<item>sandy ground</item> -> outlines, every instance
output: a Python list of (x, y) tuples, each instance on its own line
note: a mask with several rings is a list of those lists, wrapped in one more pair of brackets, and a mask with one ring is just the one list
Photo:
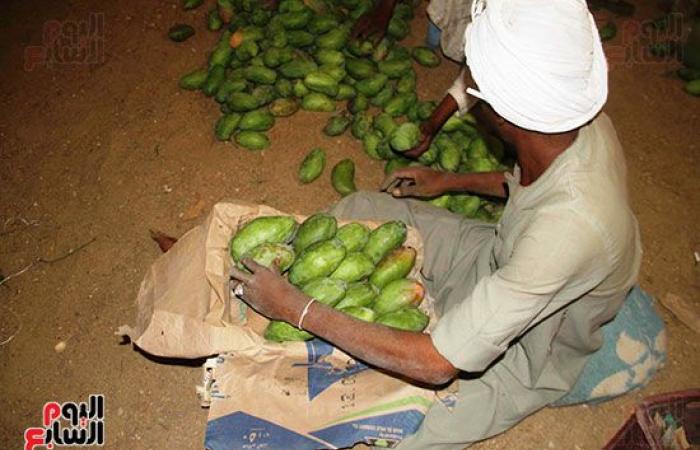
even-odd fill
[[(294, 169), (310, 148), (318, 145), (328, 150), (329, 164), (350, 156), (356, 161), (358, 187), (375, 190), (382, 177), (381, 164), (367, 159), (351, 137), (329, 138), (319, 133), (327, 116), (302, 112), (287, 120), (280, 120), (270, 133), (274, 146), (256, 154), (213, 139), (212, 127), (219, 113), (213, 101), (177, 88), (178, 76), (202, 63), (216, 36), (201, 27), (206, 8), (184, 13), (173, 0), (149, 2), (47, 1), (11, 1), (0, 5), (0, 193), (0, 271), (9, 276), (40, 256), (49, 260), (94, 239), (92, 243), (74, 255), (50, 264), (39, 263), (0, 287), (0, 342), (16, 334), (0, 351), (0, 448), (20, 448), (24, 428), (39, 425), (43, 402), (81, 400), (92, 392), (107, 395), (107, 449), (202, 449), (207, 411), (199, 409), (193, 388), (201, 373), (198, 367), (153, 361), (119, 341), (113, 330), (135, 317), (134, 299), (143, 273), (160, 253), (147, 235), (150, 227), (178, 235), (195, 225), (215, 202), (232, 197), (263, 203), (291, 212), (312, 213), (338, 199), (326, 176), (310, 186), (299, 186)], [(640, 284), (658, 298), (671, 291), (698, 305), (700, 270), (693, 262), (692, 249), (700, 249), (698, 230), (700, 198), (698, 133), (700, 101), (683, 93), (679, 81), (671, 75), (676, 64), (639, 60), (612, 67), (610, 99), (605, 109), (615, 123), (628, 158), (632, 203), (640, 222), (645, 250)], [(699, 339), (663, 309), (670, 339), (670, 358), (666, 368), (644, 390), (598, 406), (543, 410), (501, 436), (475, 447), (482, 449), (598, 449), (626, 419), (636, 401), (647, 395), (700, 385)], [(104, 15), (104, 61), (27, 69), (25, 53), (29, 47), (42, 45), (42, 30), (54, 20), (64, 23), (86, 20), (91, 13)], [(437, 99), (458, 72), (456, 65), (444, 64), (433, 72), (419, 70), (420, 96)], [(174, 22), (193, 22), (201, 29), (193, 39), (179, 46), (163, 37)], [(414, 23), (413, 43), (425, 32), (425, 20), (420, 16)], [(606, 49), (631, 49), (618, 37)], [(638, 17), (652, 17), (659, 12), (648, 6)], [(67, 339), (67, 350), (57, 354), (55, 344)]]

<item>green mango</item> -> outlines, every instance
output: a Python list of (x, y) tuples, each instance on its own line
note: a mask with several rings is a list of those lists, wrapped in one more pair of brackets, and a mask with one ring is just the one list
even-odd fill
[(382, 61), (377, 64), (379, 71), (387, 75), (389, 79), (394, 79), (402, 77), (406, 72), (412, 68), (411, 59), (392, 59)]
[(239, 262), (241, 257), (259, 245), (266, 243), (275, 243), (282, 244), (290, 242), (294, 235), (298, 225), (292, 216), (262, 216), (254, 219), (241, 227), (234, 236), (230, 243), (230, 253), (234, 261)]
[(405, 38), (410, 32), (410, 27), (406, 21), (394, 15), (390, 21), (387, 30), (387, 35), (399, 41)]
[(256, 109), (260, 106), (257, 98), (249, 93), (239, 92), (232, 92), (229, 96), (227, 104), (232, 111), (239, 112), (245, 112)]
[(369, 107), (369, 102), (366, 96), (358, 93), (353, 99), (348, 102), (348, 111), (353, 114), (357, 114), (361, 112), (366, 111)]
[(437, 207), (447, 209), (449, 204), (450, 195), (449, 194), (445, 194), (438, 197), (432, 199), (428, 201), (431, 204)]
[(331, 278), (351, 282), (359, 281), (369, 276), (373, 273), (375, 265), (369, 258), (367, 255), (361, 252), (355, 252), (351, 253), (348, 253), (345, 258), (335, 271), (330, 276)]
[[(291, 267), (295, 259), (295, 254), (291, 246), (285, 244), (275, 243), (262, 243), (244, 255), (242, 259), (251, 259), (255, 262), (270, 269), (274, 263), (282, 273), (286, 271)], [(239, 262), (239, 267), (243, 265)]]
[(411, 107), (416, 104), (417, 100), (416, 94), (411, 92), (412, 93), (399, 94), (390, 99), (384, 106), (384, 112), (388, 114), (392, 117), (399, 117), (406, 114)]
[(414, 17), (413, 4), (409, 3), (400, 3), (395, 6), (394, 11), (394, 15), (406, 21), (410, 21)]
[(325, 152), (319, 148), (311, 150), (304, 159), (301, 164), (298, 171), (298, 177), (301, 183), (307, 184), (318, 178), (322, 173), (325, 167), (326, 159)]
[(235, 140), (237, 144), (249, 150), (264, 150), (270, 146), (270, 142), (268, 137), (263, 133), (255, 131), (241, 131), (235, 136)]
[(415, 47), (412, 52), (412, 56), (415, 61), (424, 66), (433, 68), (439, 66), (441, 61), (439, 56), (431, 49), (427, 47)]
[(357, 191), (354, 181), (355, 165), (351, 159), (344, 159), (335, 165), (332, 170), (331, 179), (332, 184), (335, 190), (343, 196), (349, 195), (349, 194)]
[(370, 130), (364, 135), (362, 139), (362, 143), (363, 151), (369, 156), (373, 159), (379, 160), (383, 159), (378, 152), (378, 148), (382, 141), (382, 137), (376, 132)]
[(459, 167), (462, 158), (462, 154), (459, 147), (451, 140), (445, 136), (445, 139), (437, 139), (436, 144), (439, 149), (438, 162), (441, 168), (449, 172), (456, 172)]
[(368, 78), (376, 74), (377, 70), (376, 64), (372, 61), (367, 59), (359, 58), (348, 58), (345, 62), (345, 68), (348, 74), (355, 79), (359, 80)]
[(304, 83), (309, 90), (322, 93), (334, 98), (338, 93), (338, 83), (332, 76), (319, 70), (311, 72), (304, 77)]
[(294, 79), (299, 78), (304, 78), (307, 74), (319, 69), (315, 62), (299, 58), (300, 59), (294, 59), (283, 64), (279, 68), (279, 73), (286, 78)]
[(246, 40), (239, 45), (235, 50), (235, 57), (241, 61), (248, 61), (257, 56), (260, 52), (260, 48), (258, 44), (253, 40)]
[(209, 73), (202, 86), (201, 89), (204, 94), (210, 97), (216, 94), (216, 93), (225, 80), (225, 67), (217, 65), (212, 67), (209, 71)]
[(293, 87), (292, 83), (289, 79), (283, 78), (279, 78), (275, 84), (275, 91), (279, 97), (287, 98), (292, 96), (293, 92)]
[(321, 49), (341, 50), (346, 45), (350, 31), (345, 27), (338, 27), (319, 36), (316, 40), (316, 45)]
[(369, 238), (370, 230), (366, 225), (358, 223), (349, 223), (337, 229), (336, 237), (345, 247), (348, 253), (360, 251), (364, 248)]
[(350, 125), (352, 121), (345, 113), (331, 116), (323, 130), (324, 134), (328, 136), (338, 136), (343, 134)]
[(313, 280), (303, 285), (302, 292), (320, 302), (329, 306), (333, 307), (345, 296), (347, 285), (343, 280), (324, 277)]
[(275, 117), (266, 109), (260, 109), (252, 111), (244, 113), (238, 124), (238, 128), (241, 130), (260, 131), (265, 131), (271, 128), (275, 122)]
[(478, 159), (488, 157), (489, 153), (488, 148), (484, 139), (480, 137), (471, 141), (468, 150), (468, 157), (471, 159)]
[(337, 20), (333, 16), (327, 15), (317, 15), (313, 18), (312, 18), (308, 28), (310, 32), (314, 33), (316, 35), (320, 35), (328, 32), (334, 29), (338, 28), (339, 25)]
[(287, 98), (280, 98), (275, 100), (268, 105), (268, 108), (271, 114), (276, 117), (286, 117), (290, 116), (295, 113), (299, 110), (299, 104), (296, 100)]
[(338, 310), (355, 318), (367, 322), (373, 322), (376, 317), (376, 313), (371, 309), (366, 307), (358, 306), (349, 306), (342, 308), (338, 308)]
[(408, 247), (401, 247), (393, 251), (383, 258), (369, 278), (370, 283), (377, 288), (381, 289), (388, 284), (393, 281), (404, 278), (410, 273), (414, 266), (417, 253), (415, 249)]
[(396, 311), (409, 306), (418, 306), (424, 297), (425, 291), (423, 286), (418, 281), (404, 278), (392, 281), (383, 287), (373, 305), (373, 308), (377, 314), (382, 315)]
[(317, 92), (312, 92), (302, 97), (302, 108), (305, 110), (319, 112), (331, 112), (335, 111), (336, 107), (335, 102), (331, 98), (324, 94)]
[(270, 47), (264, 52), (262, 57), (265, 66), (272, 69), (278, 67), (282, 62), (283, 57), (283, 53), (282, 49), (275, 47)]
[(306, 31), (297, 30), (287, 32), (287, 41), (290, 46), (299, 48), (312, 46), (315, 40), (314, 35)]
[(351, 132), (353, 136), (357, 139), (363, 139), (365, 135), (371, 131), (373, 127), (373, 122), (374, 118), (368, 111), (363, 111), (355, 114), (351, 128)]
[(264, 336), (267, 341), (280, 342), (305, 341), (313, 338), (313, 335), (303, 330), (301, 330), (288, 323), (280, 321), (271, 321), (266, 328), (264, 332)]
[(270, 85), (258, 85), (251, 91), (251, 95), (257, 99), (259, 106), (263, 106), (268, 104), (277, 98), (277, 93), (275, 87)]
[(356, 92), (353, 86), (346, 84), (342, 83), (338, 85), (338, 92), (335, 99), (340, 101), (353, 99), (356, 95)]
[(227, 102), (229, 97), (231, 93), (236, 92), (240, 92), (246, 89), (247, 85), (246, 81), (242, 80), (238, 80), (226, 79), (221, 85), (217, 91), (215, 97), (216, 101), (223, 104)]
[(388, 175), (399, 169), (408, 167), (412, 161), (405, 158), (394, 158), (396, 159), (391, 159), (385, 164), (384, 171), (385, 175)]
[(319, 49), (314, 56), (318, 64), (321, 65), (342, 66), (345, 62), (345, 56), (341, 51), (329, 49)]
[(311, 92), (309, 90), (303, 82), (303, 80), (298, 79), (293, 82), (293, 95), (298, 98), (302, 98)]
[(396, 87), (396, 92), (400, 94), (415, 93), (416, 89), (416, 77), (415, 72), (412, 71), (407, 74), (403, 75), (398, 81)]
[(308, 9), (303, 0), (280, 0), (278, 5), (278, 9), (279, 13), (292, 13), (301, 12)]
[(172, 41), (177, 42), (183, 42), (188, 39), (195, 34), (194, 28), (189, 25), (185, 24), (176, 24), (170, 28), (168, 32), (168, 36)]
[(465, 194), (459, 194), (450, 196), (448, 203), (448, 209), (457, 214), (467, 217), (474, 217), (478, 210), (481, 204), (481, 201), (479, 197)]
[(388, 81), (388, 78), (385, 74), (379, 73), (359, 81), (355, 85), (356, 91), (368, 97), (376, 96), (386, 85)]
[(367, 282), (355, 282), (350, 284), (349, 283), (344, 297), (336, 306), (337, 309), (353, 306), (359, 306), (366, 307), (373, 303), (379, 291)]
[(370, 104), (379, 108), (384, 108), (387, 103), (394, 97), (394, 87), (390, 84), (388, 84), (376, 95), (370, 98)]
[(315, 243), (331, 239), (335, 235), (337, 228), (337, 222), (335, 217), (323, 213), (319, 213), (308, 217), (301, 225), (298, 230), (293, 243), (294, 249), (298, 254)]
[(310, 9), (303, 9), (303, 10), (296, 12), (279, 13), (276, 18), (282, 25), (285, 29), (294, 30), (300, 30), (305, 28), (308, 24), (312, 18), (314, 14)]
[(420, 332), (426, 328), (429, 322), (429, 317), (419, 309), (416, 307), (407, 307), (400, 310), (379, 316), (375, 321), (380, 324), (405, 331)]
[(389, 252), (401, 246), (405, 242), (407, 235), (407, 228), (405, 223), (400, 221), (391, 221), (383, 224), (370, 232), (368, 241), (363, 250), (375, 264), (379, 263)]
[(383, 112), (375, 116), (373, 123), (374, 125), (374, 129), (381, 133), (385, 137), (389, 137), (394, 130), (399, 126), (390, 115), (384, 112)]
[(246, 80), (258, 84), (263, 84), (270, 85), (275, 83), (277, 79), (277, 74), (274, 70), (264, 66), (256, 66), (250, 65), (245, 70), (245, 76)]
[(204, 69), (197, 69), (182, 76), (179, 81), (179, 85), (182, 89), (191, 90), (197, 90), (201, 88), (206, 80), (208, 76), (208, 70)]
[(417, 124), (410, 122), (405, 122), (398, 126), (391, 134), (389, 140), (391, 148), (399, 152), (406, 151), (413, 148), (420, 143), (422, 135), (420, 128)]
[(216, 7), (209, 10), (207, 17), (207, 28), (211, 31), (217, 31), (221, 29), (223, 25), (223, 21), (219, 13), (219, 11)]
[(344, 68), (341, 66), (326, 65), (319, 66), (319, 71), (329, 76), (333, 79), (335, 83), (338, 83), (344, 79), (347, 75)]
[(345, 247), (338, 240), (330, 239), (312, 245), (306, 249), (299, 255), (289, 271), (289, 281), (296, 286), (301, 286), (317, 278), (327, 277), (340, 265), (346, 254)]
[(374, 62), (379, 62), (384, 60), (388, 54), (390, 48), (393, 44), (390, 39), (384, 37), (374, 49), (372, 53), (371, 58)]
[(226, 114), (219, 118), (215, 126), (215, 134), (217, 139), (223, 141), (229, 140), (234, 131), (237, 127), (241, 119), (241, 115), (237, 113), (229, 113), (231, 114)]

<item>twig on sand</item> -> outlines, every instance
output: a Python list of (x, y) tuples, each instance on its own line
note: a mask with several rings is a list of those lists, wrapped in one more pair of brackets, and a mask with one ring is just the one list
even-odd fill
[(0, 347), (5, 345), (12, 341), (19, 333), (21, 331), (22, 327), (22, 323), (18, 315), (13, 311), (9, 309), (8, 310), (17, 320), (17, 325), (18, 323), (17, 329), (15, 332), (6, 339), (2, 341), (0, 341)]
[(48, 264), (52, 264), (67, 258), (82, 250), (97, 240), (95, 236), (88, 241), (82, 244), (77, 247), (69, 249), (66, 253), (54, 258), (48, 258), (40, 257), (36, 259), (21, 269), (17, 271), (6, 276), (0, 280), (0, 286), (1, 286), (11, 279), (17, 277), (21, 275), (30, 269), (34, 266), (41, 263)]

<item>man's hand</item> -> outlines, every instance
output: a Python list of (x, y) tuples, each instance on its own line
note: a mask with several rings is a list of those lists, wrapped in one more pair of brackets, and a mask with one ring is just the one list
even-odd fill
[(368, 39), (372, 38), (375, 44), (377, 43), (385, 36), (389, 22), (392, 16), (396, 0), (379, 0), (376, 7), (362, 15), (356, 22), (351, 32), (352, 39)]
[(420, 143), (414, 148), (402, 153), (403, 156), (413, 159), (417, 159), (424, 153), (428, 150), (436, 134), (435, 128), (433, 124), (429, 119), (421, 124), (421, 128), (422, 136)]
[(261, 314), (273, 320), (281, 320), (295, 324), (299, 317), (304, 306), (305, 296), (286, 280), (279, 272), (276, 267), (269, 269), (256, 263), (248, 258), (241, 261), (251, 273), (247, 273), (237, 268), (232, 268), (232, 277), (240, 281), (242, 289), (242, 297), (250, 306)]
[(448, 174), (424, 167), (408, 167), (394, 171), (384, 180), (381, 190), (386, 191), (396, 197), (435, 197), (440, 195), (448, 190), (446, 181)]

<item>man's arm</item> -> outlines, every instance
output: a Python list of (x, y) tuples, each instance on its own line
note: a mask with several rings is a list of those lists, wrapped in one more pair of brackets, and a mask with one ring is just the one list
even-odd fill
[[(309, 308), (303, 323), (304, 329), (330, 342), (356, 358), (393, 373), (421, 382), (433, 385), (448, 383), (459, 371), (437, 351), (429, 335), (421, 333), (398, 330), (381, 325), (361, 321), (315, 301)], [(311, 299), (297, 289), (275, 271), (261, 266), (250, 260), (243, 260), (250, 273), (232, 268), (233, 276), (244, 284), (243, 297), (249, 305), (268, 318), (285, 321), (296, 326), (304, 308)]]
[(399, 0), (377, 0), (374, 8), (361, 16), (356, 22), (351, 32), (351, 36), (355, 39), (368, 39), (374, 36), (374, 41), (379, 42), (385, 35), (395, 7)]
[(384, 181), (381, 189), (388, 192), (397, 197), (421, 197), (425, 198), (436, 197), (449, 192), (467, 192), (503, 198), (507, 196), (505, 180), (505, 172), (456, 173), (442, 172), (425, 167), (408, 167), (395, 170)]

